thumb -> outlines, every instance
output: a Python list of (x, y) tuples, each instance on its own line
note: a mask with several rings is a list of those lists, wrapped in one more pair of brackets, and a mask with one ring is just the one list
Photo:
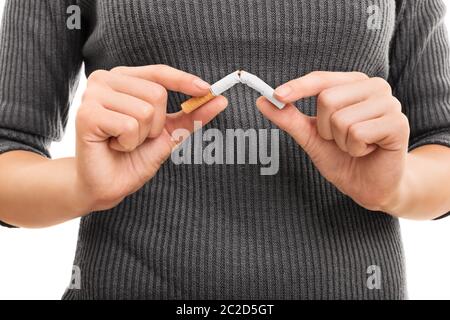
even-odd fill
[(291, 135), (298, 144), (308, 153), (311, 145), (314, 145), (316, 141), (312, 141), (313, 139), (317, 139), (315, 119), (306, 115), (301, 112), (292, 104), (288, 104), (281, 110), (277, 108), (269, 101), (265, 97), (261, 97), (257, 100), (256, 104), (258, 108), (264, 116), (284, 131)]
[[(225, 110), (228, 105), (228, 100), (223, 96), (218, 96), (204, 105), (200, 108), (196, 110), (189, 114), (187, 114), (182, 111), (175, 113), (167, 115), (167, 120), (166, 125), (167, 131), (171, 134), (175, 131), (180, 129), (185, 131), (190, 134), (201, 127), (205, 126), (223, 111)], [(188, 136), (182, 138), (184, 141)], [(198, 126), (199, 123), (202, 126)]]

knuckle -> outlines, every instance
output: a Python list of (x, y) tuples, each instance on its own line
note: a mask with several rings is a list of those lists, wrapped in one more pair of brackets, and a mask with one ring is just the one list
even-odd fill
[(152, 120), (154, 113), (154, 109), (151, 105), (147, 104), (144, 104), (142, 108), (141, 115), (141, 117), (144, 122), (148, 122)]
[(96, 124), (97, 118), (95, 115), (96, 110), (96, 106), (83, 106), (78, 110), (75, 121), (76, 125), (76, 130), (80, 132), (94, 132), (96, 129)]
[(193, 83), (198, 80), (202, 80), (201, 78), (197, 76), (192, 74), (186, 73), (183, 72), (185, 76), (185, 82), (188, 83)]
[(409, 120), (407, 116), (403, 113), (400, 114), (400, 118), (401, 120), (403, 125), (405, 125), (409, 126)]
[(159, 102), (163, 102), (167, 100), (168, 95), (167, 90), (163, 87), (159, 85), (155, 85), (151, 92), (152, 98), (152, 100), (155, 100)]
[(88, 82), (101, 82), (108, 77), (109, 73), (108, 71), (101, 69), (100, 69), (91, 73), (88, 78)]
[(123, 122), (123, 130), (125, 134), (137, 134), (139, 127), (138, 123), (136, 119), (130, 119)]
[(358, 125), (354, 125), (350, 127), (348, 131), (348, 136), (351, 141), (360, 141), (361, 139), (362, 133), (360, 128)]
[(395, 97), (391, 97), (391, 103), (392, 107), (395, 111), (400, 112), (402, 111), (402, 105), (400, 101), (396, 98)]
[(122, 74), (125, 74), (128, 68), (124, 66), (118, 66), (111, 69), (112, 74), (113, 73)]
[(333, 109), (334, 102), (336, 101), (336, 97), (333, 90), (329, 89), (326, 89), (320, 93), (317, 99), (317, 104), (320, 106)]
[[(298, 78), (297, 81), (302, 82), (310, 83), (310, 82), (318, 84), (325, 82), (326, 82), (329, 76), (329, 73), (322, 71), (313, 71), (307, 75), (303, 77)], [(304, 81), (307, 80), (309, 81)]]
[(401, 113), (399, 117), (400, 128), (403, 129), (409, 136), (410, 130), (410, 126), (408, 117), (403, 113)]
[(164, 71), (165, 68), (167, 68), (167, 66), (163, 64), (154, 64), (150, 66), (151, 71), (156, 73)]
[(362, 72), (357, 71), (354, 71), (350, 73), (355, 76), (355, 78), (363, 80), (365, 80), (369, 79), (369, 76), (366, 74)]
[(345, 116), (338, 112), (337, 112), (333, 114), (330, 119), (332, 125), (337, 129), (341, 131), (342, 131), (346, 130), (349, 126), (349, 122)]
[(150, 123), (153, 118), (155, 111), (153, 107), (149, 104), (143, 104), (140, 111), (139, 120), (145, 123)]
[(154, 67), (161, 70), (162, 69), (166, 67), (166, 65), (162, 64), (154, 64), (153, 67)]
[(375, 77), (370, 79), (371, 85), (379, 90), (384, 91), (382, 92), (387, 92), (391, 95), (392, 91), (390, 84), (384, 79), (379, 77)]
[(321, 71), (315, 70), (317, 71), (313, 71), (308, 74), (311, 76), (316, 77), (320, 77), (326, 75), (326, 72), (322, 71)]

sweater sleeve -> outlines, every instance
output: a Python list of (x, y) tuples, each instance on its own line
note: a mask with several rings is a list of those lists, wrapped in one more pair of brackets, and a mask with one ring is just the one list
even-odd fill
[(6, 0), (0, 35), (0, 153), (15, 150), (27, 150), (50, 158), (49, 147), (51, 142), (60, 140), (67, 121), (68, 111), (72, 96), (75, 91), (82, 60), (81, 56), (82, 36), (82, 30), (72, 30), (67, 27), (68, 9), (70, 5), (76, 5), (77, 1), (71, 0), (62, 0), (22, 1)]
[(410, 122), (411, 130), (410, 150), (429, 144), (438, 144), (450, 147), (450, 56), (448, 36), (444, 20), (446, 9), (442, 0), (418, 0), (412, 1), (404, 0), (397, 2), (399, 12), (396, 29), (392, 43), (390, 55), (390, 72), (389, 81), (393, 88), (394, 94), (400, 101)]
[(50, 0), (28, 1), (6, 0), (0, 32), (0, 154), (15, 150), (23, 150), (37, 153), (46, 157), (50, 157), (49, 148), (51, 143), (61, 139), (68, 116), (68, 109), (78, 81), (78, 77), (82, 61), (81, 51), (83, 39), (82, 30), (67, 28), (67, 19), (71, 16), (67, 12), (69, 7), (77, 4), (77, 0)]
[(403, 110), (410, 122), (411, 133), (409, 150), (412, 150), (425, 145), (436, 144), (450, 147), (450, 54), (447, 30), (444, 21), (446, 10), (443, 0), (401, 0), (397, 1), (398, 17), (395, 34), (392, 43), (390, 55), (390, 72), (389, 81), (393, 88), (394, 95), (399, 99), (403, 106)]

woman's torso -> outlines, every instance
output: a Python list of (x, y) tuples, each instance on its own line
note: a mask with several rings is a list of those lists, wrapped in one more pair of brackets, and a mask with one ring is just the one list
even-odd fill
[[(241, 165), (236, 158), (228, 164), (220, 163), (220, 157), (215, 158), (215, 164), (206, 164), (210, 141), (205, 141), (191, 153), (200, 154), (201, 164), (177, 164), (170, 158), (156, 177), (114, 209), (90, 215), (82, 220), (75, 264), (81, 271), (81, 290), (67, 290), (64, 298), (161, 298), (178, 299), (182, 298), (219, 299), (237, 298), (260, 299), (273, 298), (302, 299), (387, 298), (400, 299), (405, 297), (403, 260), (398, 221), (386, 215), (367, 211), (342, 194), (322, 178), (304, 152), (285, 133), (271, 130), (276, 128), (261, 116), (254, 104), (258, 94), (243, 86), (237, 86), (227, 93), (231, 106), (202, 131), (212, 135), (211, 127), (218, 130), (224, 153), (235, 153), (230, 146), (231, 132), (241, 137), (248, 135), (251, 142), (243, 151), (252, 152)], [(248, 70), (275, 86), (314, 70), (341, 71), (360, 71), (372, 76), (387, 78), (389, 70), (389, 47), (395, 27), (396, 0), (351, 1), (347, 0), (217, 1), (184, 0), (136, 1), (85, 1), (83, 13), (89, 31), (83, 51), (87, 72), (124, 65), (166, 64), (200, 76), (211, 83), (238, 69)], [(261, 153), (267, 147), (272, 151), (270, 175), (262, 175)], [(178, 111), (186, 96), (172, 92), (169, 96), (168, 112)], [(296, 104), (306, 114), (315, 114), (315, 99), (306, 99)], [(368, 287), (369, 271), (374, 270), (381, 282), (381, 288)]]

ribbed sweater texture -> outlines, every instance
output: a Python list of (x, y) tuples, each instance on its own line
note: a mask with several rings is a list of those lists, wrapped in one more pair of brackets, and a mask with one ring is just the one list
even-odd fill
[[(429, 144), (450, 145), (450, 67), (448, 39), (443, 22), (445, 8), (442, 0), (397, 1), (393, 0), (279, 0), (126, 0), (91, 1), (61, 0), (20, 1), (7, 0), (0, 36), (0, 151), (25, 150), (49, 156), (50, 143), (62, 138), (82, 62), (88, 75), (95, 70), (124, 66), (164, 64), (198, 75), (211, 83), (240, 68), (257, 75), (273, 87), (313, 71), (358, 71), (388, 80), (410, 121), (411, 129), (410, 149)], [(78, 243), (74, 263), (81, 273), (81, 289), (67, 289), (63, 299), (403, 299), (407, 297), (403, 253), (398, 220), (383, 213), (368, 211), (341, 193), (321, 176), (303, 150), (287, 134), (280, 132), (280, 171), (274, 176), (262, 176), (258, 165), (176, 165), (169, 160), (152, 180), (113, 209), (88, 215), (81, 220)], [(258, 93), (240, 84), (226, 93), (231, 106), (204, 129), (275, 129), (254, 107)], [(81, 29), (69, 30), (66, 25), (70, 5), (80, 6), (82, 17)], [(374, 289), (367, 285), (369, 266), (379, 266), (382, 288)], [(316, 98), (297, 101), (296, 106), (306, 114), (315, 115)], [(170, 92), (168, 112), (178, 111), (186, 95)], [(379, 20), (379, 28), (368, 27), (368, 20), (374, 13)]]

